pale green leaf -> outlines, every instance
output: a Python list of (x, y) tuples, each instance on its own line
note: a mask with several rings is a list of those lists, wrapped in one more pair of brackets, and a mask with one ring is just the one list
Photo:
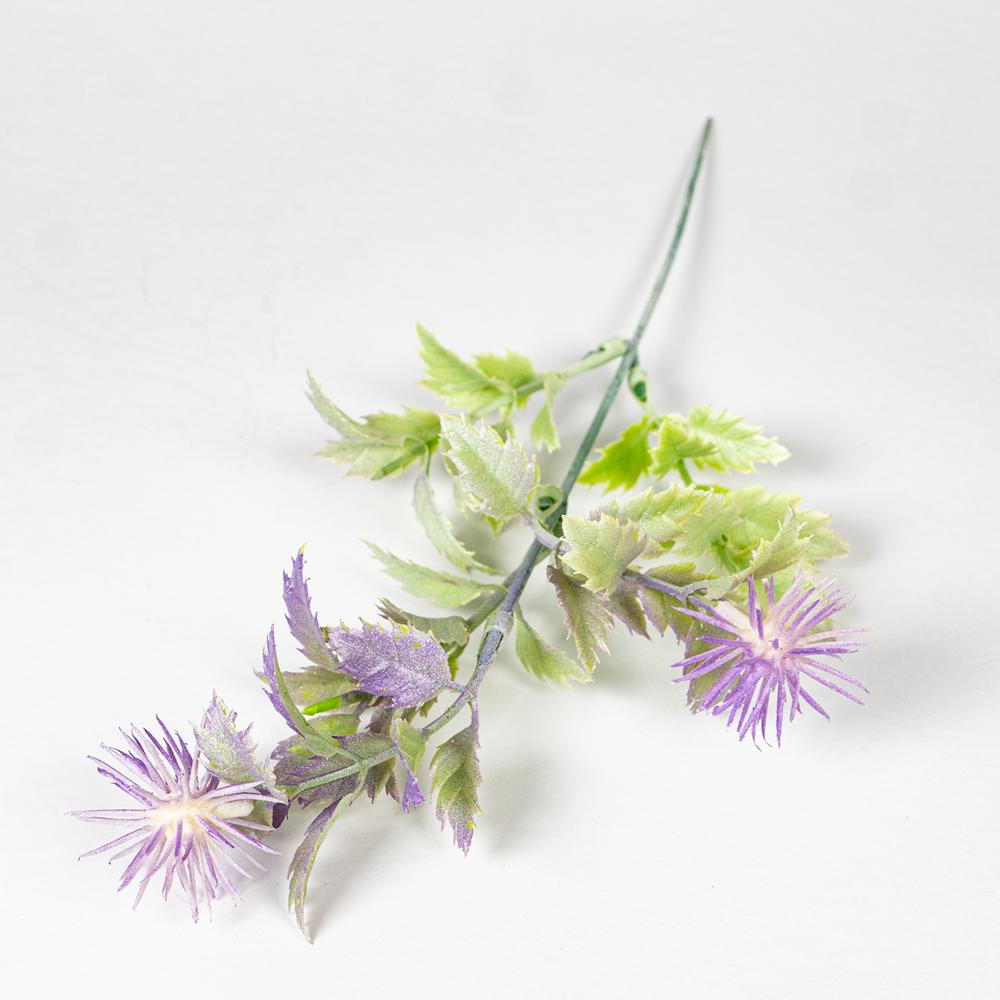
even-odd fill
[(540, 680), (549, 681), (565, 686), (571, 681), (585, 683), (590, 681), (590, 674), (575, 660), (549, 645), (525, 620), (519, 608), (517, 608), (515, 647), (518, 657), (525, 668)]
[(693, 459), (696, 466), (722, 472), (730, 471), (752, 473), (757, 463), (776, 464), (788, 458), (789, 452), (774, 438), (765, 437), (761, 432), (761, 428), (746, 424), (740, 418), (725, 411), (714, 411), (708, 406), (693, 408), (686, 418), (671, 415), (672, 420), (685, 424), (701, 438), (715, 446), (715, 451), (708, 455)]
[(669, 417), (663, 417), (657, 428), (657, 446), (652, 450), (653, 475), (662, 476), (675, 469), (683, 461), (689, 459), (698, 459), (705, 460), (717, 450), (715, 443), (701, 436), (690, 427)]
[(462, 489), (474, 509), (501, 524), (529, 510), (531, 494), (538, 481), (538, 469), (533, 461), (529, 461), (521, 444), (511, 435), (505, 440), (483, 420), (472, 424), (465, 416), (445, 415), (441, 416), (443, 441), (447, 444), (447, 459), (455, 471)]
[(563, 562), (576, 574), (584, 578), (584, 585), (589, 591), (609, 593), (617, 587), (623, 573), (649, 546), (648, 539), (633, 522), (622, 522), (605, 513), (596, 520), (567, 515), (562, 518), (563, 535), (571, 548), (563, 555)]
[(552, 403), (556, 395), (562, 388), (565, 381), (564, 377), (554, 372), (545, 374), (544, 383), (545, 401), (532, 423), (530, 430), (532, 440), (536, 447), (545, 449), (550, 453), (559, 449), (560, 443), (558, 432), (553, 415)]
[(420, 353), (425, 365), (427, 375), (422, 384), (455, 408), (472, 410), (489, 407), (513, 398), (511, 389), (502, 382), (488, 375), (478, 367), (468, 364), (438, 342), (434, 335), (419, 325), (417, 331), (421, 344)]
[(531, 361), (525, 356), (509, 350), (505, 355), (482, 354), (475, 357), (475, 367), (487, 377), (504, 384), (515, 390), (520, 389), (537, 378)]
[(706, 497), (706, 491), (674, 483), (663, 489), (655, 492), (649, 489), (622, 500), (614, 500), (600, 509), (621, 521), (634, 522), (652, 543), (663, 546), (675, 541), (679, 536), (689, 518), (700, 508)]
[(607, 650), (607, 631), (611, 623), (611, 614), (603, 602), (594, 594), (561, 570), (550, 565), (547, 569), (547, 577), (552, 584), (563, 612), (569, 635), (575, 642), (581, 663), (591, 673), (597, 665), (600, 653)]
[(620, 487), (626, 489), (633, 487), (640, 477), (649, 471), (652, 460), (648, 439), (651, 427), (649, 419), (645, 418), (627, 428), (619, 439), (601, 450), (601, 457), (588, 465), (579, 477), (579, 483), (593, 485), (604, 484), (606, 491)]
[(495, 585), (480, 583), (474, 580), (431, 569), (400, 558), (370, 543), (366, 543), (373, 554), (382, 564), (385, 571), (396, 579), (415, 595), (428, 599), (444, 607), (460, 607), (471, 602), (482, 594), (500, 589)]
[(487, 574), (498, 574), (502, 571), (479, 562), (473, 553), (462, 544), (455, 536), (451, 525), (437, 505), (427, 474), (419, 474), (415, 480), (413, 502), (418, 519), (424, 528), (429, 539), (438, 552), (458, 568), (466, 572), (476, 571)]
[(436, 446), (440, 427), (437, 413), (428, 410), (406, 407), (402, 413), (379, 413), (367, 415), (361, 423), (349, 417), (325, 396), (315, 379), (309, 374), (308, 396), (322, 417), (341, 434), (341, 438), (329, 441), (319, 454), (347, 467), (349, 473), (374, 478), (395, 475), (413, 463), (429, 455)]

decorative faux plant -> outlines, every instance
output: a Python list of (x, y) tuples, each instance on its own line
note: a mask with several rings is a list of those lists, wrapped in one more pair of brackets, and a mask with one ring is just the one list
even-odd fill
[[(789, 455), (779, 443), (726, 411), (700, 406), (686, 414), (660, 413), (651, 405), (637, 352), (681, 242), (711, 128), (704, 127), (672, 242), (632, 338), (607, 341), (564, 370), (538, 373), (526, 357), (513, 353), (462, 360), (421, 327), (418, 331), (427, 387), (449, 407), (446, 413), (413, 408), (353, 420), (328, 399), (310, 375), (307, 395), (337, 435), (322, 454), (373, 480), (413, 472), (413, 502), (418, 520), (452, 571), (428, 568), (371, 545), (386, 572), (416, 596), (460, 612), (429, 618), (383, 599), (377, 608), (383, 623), (323, 625), (311, 607), (301, 550), (292, 560), (283, 588), (287, 623), (308, 665), (293, 671), (279, 668), (273, 627), (266, 638), (261, 679), (291, 735), (265, 756), (216, 695), (194, 733), (193, 747), (165, 726), (123, 732), (124, 748), (108, 748), (97, 769), (137, 803), (133, 808), (76, 812), (84, 820), (124, 825), (128, 831), (91, 852), (130, 856), (119, 886), (138, 885), (136, 903), (160, 871), (164, 898), (178, 883), (195, 917), (258, 863), (258, 852), (276, 853), (261, 838), (282, 822), (291, 805), (319, 808), (291, 862), (289, 903), (304, 934), (304, 906), (311, 867), (330, 828), (357, 798), (389, 793), (407, 813), (433, 795), (438, 818), (465, 853), (472, 843), (479, 804), (479, 690), (502, 644), (513, 631), (516, 658), (538, 679), (563, 684), (590, 681), (615, 619), (637, 637), (670, 630), (685, 649), (673, 679), (685, 683), (690, 710), (724, 718), (741, 739), (782, 742), (783, 727), (807, 706), (828, 718), (815, 696), (824, 687), (856, 702), (861, 685), (832, 664), (861, 645), (851, 629), (831, 624), (848, 603), (830, 580), (813, 582), (819, 563), (847, 551), (824, 513), (803, 507), (800, 498), (754, 486), (735, 489), (700, 480), (702, 473), (752, 473), (758, 463), (778, 463)], [(553, 452), (561, 446), (552, 406), (565, 381), (616, 361), (618, 365), (560, 486), (541, 482), (537, 461), (515, 433), (513, 415), (536, 394), (542, 401), (529, 429), (534, 448)], [(463, 517), (484, 521), (497, 533), (520, 525), (531, 540), (510, 573), (488, 565), (457, 537), (433, 490), (429, 473), (435, 461), (444, 469)], [(543, 562), (576, 655), (538, 634), (518, 606), (523, 588)], [(624, 384), (641, 408), (641, 417), (587, 465), (610, 406)], [(578, 482), (603, 485), (613, 498), (589, 514), (567, 513), (571, 491)], [(466, 726), (435, 746), (439, 731), (464, 712)]]

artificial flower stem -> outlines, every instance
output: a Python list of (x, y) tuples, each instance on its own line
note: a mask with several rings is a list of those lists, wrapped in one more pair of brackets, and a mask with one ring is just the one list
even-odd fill
[[(647, 328), (671, 270), (684, 232), (712, 127), (712, 119), (708, 118), (704, 124), (681, 210), (668, 250), (649, 295), (634, 332), (562, 482), (563, 500), (544, 520), (544, 526), (554, 526), (565, 511), (568, 498), (592, 450), (618, 392), (636, 361), (639, 344)], [(464, 689), (450, 706), (421, 730), (426, 737), (447, 725), (476, 694), (510, 626), (515, 608), (533, 570), (547, 550), (536, 537), (512, 576), (490, 626), (486, 629), (479, 650), (475, 672)]]

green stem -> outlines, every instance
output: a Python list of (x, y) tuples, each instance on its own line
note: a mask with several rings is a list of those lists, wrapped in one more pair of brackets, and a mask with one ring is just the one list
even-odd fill
[(686, 462), (682, 459), (677, 462), (677, 469), (684, 484), (690, 486), (693, 484), (693, 480), (686, 466)]
[[(639, 344), (647, 328), (671, 270), (684, 232), (712, 127), (712, 120), (708, 119), (704, 125), (679, 217), (667, 252), (633, 334), (564, 478), (562, 485), (564, 500), (542, 521), (545, 528), (554, 525), (566, 510), (568, 498), (591, 451), (620, 388), (636, 360)], [(493, 622), (485, 631), (480, 647), (475, 672), (463, 691), (448, 708), (421, 730), (425, 736), (432, 735), (450, 722), (470, 700), (474, 700), (480, 685), (513, 621), (513, 613), (534, 568), (548, 550), (535, 538), (511, 577), (494, 616)]]

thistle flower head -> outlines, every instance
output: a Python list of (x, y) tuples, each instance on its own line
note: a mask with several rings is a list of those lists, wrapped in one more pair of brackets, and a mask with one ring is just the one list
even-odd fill
[(197, 921), (201, 905), (211, 912), (211, 902), (227, 892), (236, 898), (240, 895), (225, 865), (250, 878), (243, 864), (265, 870), (246, 847), (273, 854), (277, 853), (262, 843), (254, 831), (266, 831), (272, 827), (249, 818), (256, 803), (282, 803), (266, 793), (256, 781), (229, 785), (200, 767), (200, 750), (191, 751), (179, 733), (171, 733), (158, 717), (162, 738), (133, 726), (130, 732), (120, 731), (127, 748), (122, 749), (101, 745), (113, 764), (92, 756), (99, 772), (139, 804), (136, 808), (76, 811), (71, 813), (82, 820), (130, 827), (126, 833), (84, 854), (81, 858), (115, 850), (108, 863), (132, 854), (120, 878), (119, 892), (138, 879), (137, 906), (154, 875), (163, 871), (162, 893), (165, 900), (176, 882), (188, 899), (193, 920)]
[(823, 624), (846, 607), (850, 600), (829, 579), (814, 586), (806, 583), (800, 573), (789, 588), (776, 602), (773, 576), (767, 582), (761, 604), (752, 575), (747, 583), (747, 611), (723, 600), (714, 606), (698, 602), (701, 610), (684, 612), (711, 629), (693, 640), (688, 652), (698, 643), (700, 650), (673, 665), (686, 671), (675, 681), (688, 682), (713, 674), (709, 688), (694, 701), (694, 711), (710, 711), (715, 717), (728, 713), (727, 726), (735, 724), (741, 741), (749, 733), (756, 742), (758, 728), (764, 741), (772, 702), (776, 741), (780, 747), (784, 715), (791, 722), (802, 710), (803, 702), (828, 720), (829, 714), (802, 685), (806, 678), (859, 704), (860, 699), (833, 679), (868, 692), (859, 682), (820, 657), (835, 659), (855, 651), (864, 644), (848, 637), (864, 630), (831, 628)]

